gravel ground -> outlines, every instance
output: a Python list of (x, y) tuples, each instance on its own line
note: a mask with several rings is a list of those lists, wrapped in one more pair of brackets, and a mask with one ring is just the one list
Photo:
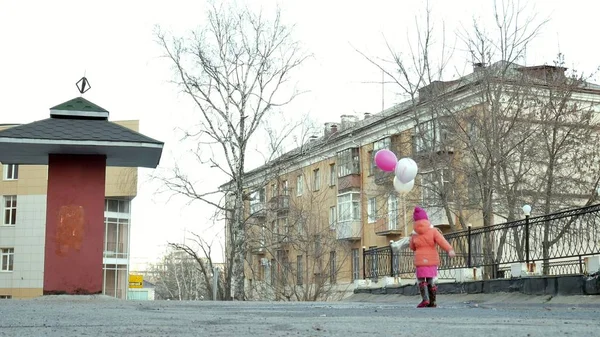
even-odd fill
[(221, 302), (122, 301), (99, 296), (93, 297), (50, 296), (31, 300), (1, 300), (0, 305), (0, 336), (255, 336), (387, 336), (427, 336), (462, 337), (487, 335), (492, 336), (600, 336), (600, 305), (576, 306), (567, 304), (555, 305), (533, 302), (511, 306), (499, 301), (495, 304), (464, 302), (462, 298), (444, 297), (440, 307), (433, 309), (415, 309), (415, 298), (405, 298), (385, 303), (361, 302), (351, 301), (319, 303)]

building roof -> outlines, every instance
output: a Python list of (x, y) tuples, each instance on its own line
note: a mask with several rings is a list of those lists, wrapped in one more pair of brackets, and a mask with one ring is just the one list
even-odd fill
[(19, 125), (0, 131), (0, 162), (7, 163), (45, 165), (48, 161), (48, 154), (107, 155), (107, 166), (138, 167), (144, 167), (155, 168), (158, 164), (161, 156), (164, 143), (112, 122), (108, 121), (108, 111), (80, 97), (79, 97), (58, 105), (51, 109), (51, 117), (46, 119), (27, 124)]
[(97, 141), (126, 142), (141, 143), (164, 144), (159, 141), (146, 136), (128, 128), (106, 120), (86, 119), (68, 119), (49, 118), (42, 120), (9, 128), (0, 132), (0, 138), (36, 139), (45, 140)]
[[(326, 137), (322, 137), (285, 153), (281, 156), (265, 164), (245, 172), (244, 175), (248, 177), (259, 174), (264, 171), (283, 163), (288, 163), (293, 160), (304, 156), (308, 157), (312, 156), (315, 149), (326, 149), (338, 143), (346, 140), (350, 137), (355, 137), (361, 132), (381, 123), (386, 120), (400, 116), (419, 106), (428, 103), (422, 96), (423, 92), (419, 91), (419, 96), (416, 104), (409, 100), (404, 101), (380, 112), (371, 114), (369, 118), (364, 119), (352, 124), (349, 128), (340, 130), (331, 136)], [(456, 80), (442, 82), (438, 80), (431, 85), (443, 84), (443, 89), (435, 95), (439, 95), (457, 92), (462, 89), (467, 88), (481, 80), (481, 73), (475, 71)], [(509, 77), (516, 71), (544, 69), (552, 69), (560, 71), (566, 70), (566, 68), (546, 65), (538, 66), (525, 66), (505, 61), (498, 61), (485, 68), (492, 74), (498, 73), (503, 69), (508, 67), (511, 73)], [(589, 89), (596, 90), (600, 90), (600, 86), (589, 82), (585, 82), (580, 86), (579, 90)], [(231, 180), (219, 186), (221, 190), (225, 190), (232, 182)], [(535, 80), (535, 75), (529, 79)], [(540, 84), (546, 82), (539, 80)], [(306, 151), (310, 149), (314, 151)]]
[(155, 288), (156, 286), (155, 284), (145, 280), (143, 280), (143, 288)]
[(107, 110), (87, 100), (82, 97), (78, 97), (50, 108), (50, 110), (80, 111), (103, 112), (108, 112)]

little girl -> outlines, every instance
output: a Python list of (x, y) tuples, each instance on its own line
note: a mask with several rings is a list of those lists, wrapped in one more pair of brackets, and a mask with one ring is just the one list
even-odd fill
[(439, 256), (436, 248), (436, 244), (446, 251), (449, 257), (454, 257), (455, 253), (452, 247), (438, 230), (434, 229), (430, 223), (426, 211), (417, 206), (414, 210), (413, 218), (415, 222), (414, 225), (414, 230), (411, 236), (409, 245), (411, 250), (414, 251), (414, 262), (416, 269), (416, 275), (421, 296), (423, 301), (417, 306), (418, 308), (429, 307), (436, 307), (436, 298), (437, 288), (434, 283), (434, 280), (437, 276), (437, 269), (440, 262)]

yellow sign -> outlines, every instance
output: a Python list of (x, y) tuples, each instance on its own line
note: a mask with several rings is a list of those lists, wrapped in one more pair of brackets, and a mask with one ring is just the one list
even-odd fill
[(129, 288), (143, 288), (143, 275), (136, 275), (130, 274), (129, 277)]

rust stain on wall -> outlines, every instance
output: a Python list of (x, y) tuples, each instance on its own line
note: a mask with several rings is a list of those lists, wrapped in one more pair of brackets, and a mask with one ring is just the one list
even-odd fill
[(58, 222), (55, 239), (56, 241), (56, 254), (63, 256), (69, 253), (71, 249), (79, 251), (81, 247), (84, 235), (85, 212), (83, 206), (71, 205), (66, 205), (61, 207), (58, 213)]

